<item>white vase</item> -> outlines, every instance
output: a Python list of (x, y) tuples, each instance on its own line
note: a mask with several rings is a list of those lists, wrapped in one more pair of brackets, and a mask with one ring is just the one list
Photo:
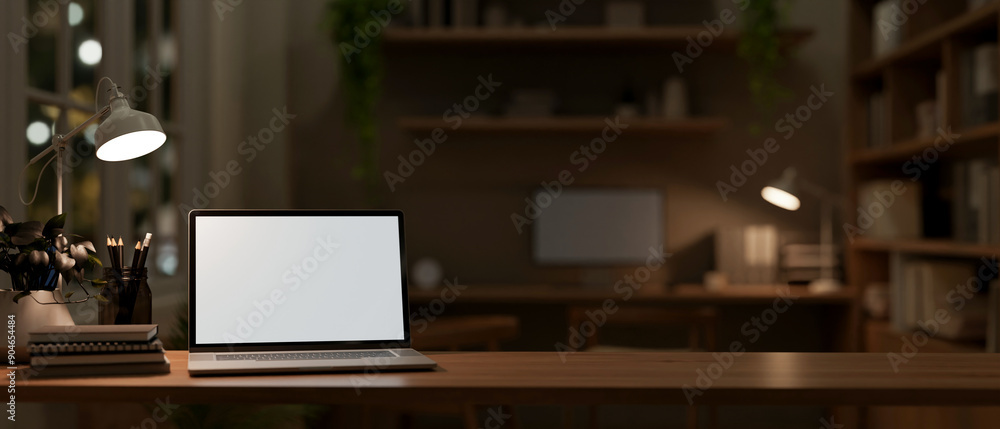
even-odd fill
[(29, 363), (29, 354), (27, 349), (28, 333), (41, 327), (49, 325), (73, 325), (74, 322), (65, 304), (38, 304), (42, 303), (65, 302), (61, 292), (43, 291), (33, 291), (30, 297), (24, 297), (14, 304), (13, 299), (19, 292), (3, 290), (0, 294), (0, 317), (3, 317), (4, 359), (5, 363), (9, 345), (8, 340), (11, 318), (13, 314), (15, 341), (14, 355), (17, 363)]

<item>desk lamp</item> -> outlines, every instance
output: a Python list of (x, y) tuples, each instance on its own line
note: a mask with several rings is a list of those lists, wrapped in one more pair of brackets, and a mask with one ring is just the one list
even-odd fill
[(761, 196), (771, 204), (790, 211), (795, 211), (799, 209), (801, 204), (798, 195), (803, 192), (819, 198), (821, 205), (820, 248), (821, 246), (820, 278), (813, 280), (809, 285), (809, 291), (815, 293), (826, 293), (839, 291), (842, 285), (833, 275), (833, 267), (827, 263), (833, 260), (833, 229), (832, 220), (834, 207), (838, 198), (820, 186), (798, 177), (795, 168), (787, 168), (780, 177), (761, 190)]
[[(102, 118), (95, 135), (96, 156), (103, 161), (114, 162), (138, 158), (156, 150), (165, 142), (166, 136), (159, 122), (153, 115), (132, 109), (128, 101), (111, 79), (104, 77), (98, 83), (95, 107), (97, 113), (67, 133), (54, 135), (50, 146), (29, 161), (24, 170), (54, 152), (55, 156), (47, 161), (42, 171), (54, 160), (56, 161), (57, 197), (57, 214), (63, 214), (63, 154), (71, 138), (82, 131), (89, 125)], [(106, 106), (97, 110), (97, 103), (100, 99), (100, 86), (106, 80), (111, 83), (113, 94)], [(29, 205), (35, 200), (41, 178), (40, 172), (31, 201), (26, 201), (21, 197), (22, 204)], [(19, 186), (19, 197), (22, 186)]]

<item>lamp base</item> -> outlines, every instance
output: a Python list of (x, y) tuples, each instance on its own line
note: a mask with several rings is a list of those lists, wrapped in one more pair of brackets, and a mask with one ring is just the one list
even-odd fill
[(842, 286), (839, 280), (830, 278), (822, 278), (811, 281), (808, 287), (808, 292), (815, 294), (825, 294), (837, 292), (841, 290)]

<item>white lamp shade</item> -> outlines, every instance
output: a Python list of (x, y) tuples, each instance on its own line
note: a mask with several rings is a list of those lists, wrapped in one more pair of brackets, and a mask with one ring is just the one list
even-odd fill
[(791, 211), (797, 211), (800, 207), (800, 202), (799, 198), (789, 192), (774, 186), (767, 186), (761, 190), (761, 196), (770, 203), (781, 208)]
[(132, 109), (125, 98), (115, 98), (110, 102), (111, 109), (106, 118), (100, 125), (95, 135), (95, 143), (97, 147), (96, 156), (103, 161), (122, 161), (140, 157), (156, 150), (165, 143), (166, 137), (159, 122), (153, 115)]

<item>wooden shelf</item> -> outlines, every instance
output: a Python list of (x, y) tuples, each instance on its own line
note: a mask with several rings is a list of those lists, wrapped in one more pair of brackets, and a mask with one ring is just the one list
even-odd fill
[[(650, 27), (633, 29), (619, 29), (604, 27), (561, 27), (553, 32), (549, 27), (533, 28), (505, 28), (499, 29), (477, 28), (462, 29), (448, 28), (435, 29), (425, 28), (394, 28), (386, 31), (383, 41), (386, 48), (423, 48), (444, 49), (489, 47), (506, 49), (515, 48), (519, 50), (526, 48), (539, 49), (578, 47), (587, 49), (602, 48), (683, 49), (689, 44), (688, 38), (694, 38), (706, 29), (703, 25), (686, 26)], [(734, 52), (739, 41), (739, 34), (731, 31), (716, 37), (706, 50)], [(789, 29), (781, 32), (780, 38), (784, 48), (790, 48), (803, 42), (811, 37), (813, 31), (802, 29)]]
[[(929, 138), (913, 139), (899, 142), (884, 148), (862, 149), (853, 151), (850, 157), (851, 163), (856, 165), (885, 163), (902, 161), (916, 155), (929, 148), (934, 148), (937, 137)], [(946, 153), (967, 152), (980, 152), (985, 147), (996, 148), (1000, 138), (1000, 123), (991, 123), (973, 128), (967, 131), (956, 131), (960, 136), (947, 148)]]
[[(439, 127), (450, 133), (487, 133), (492, 134), (503, 133), (512, 134), (575, 133), (600, 134), (607, 125), (605, 117), (580, 117), (514, 118), (505, 117), (485, 118), (471, 118), (464, 120), (458, 129), (452, 130), (452, 123), (446, 122), (439, 117), (403, 117), (398, 120), (398, 127), (412, 133), (428, 133)], [(729, 122), (726, 118), (704, 117), (679, 120), (671, 120), (644, 118), (622, 118), (620, 122), (629, 126), (623, 131), (626, 135), (639, 134), (649, 136), (682, 136), (706, 138), (727, 127)]]
[[(702, 285), (678, 285), (669, 288), (661, 285), (646, 285), (639, 288), (627, 301), (634, 304), (715, 304), (722, 305), (769, 304), (779, 297), (778, 291), (782, 290), (798, 298), (797, 303), (848, 305), (854, 298), (852, 291), (846, 288), (835, 293), (821, 294), (810, 293), (804, 286), (770, 285), (733, 285), (721, 291), (707, 291)], [(469, 304), (520, 304), (599, 305), (608, 299), (623, 300), (623, 295), (609, 287), (574, 285), (470, 285), (459, 292), (458, 302)], [(425, 303), (442, 297), (445, 289), (423, 290), (411, 287), (409, 293), (411, 303)]]
[(990, 257), (1000, 253), (1000, 245), (956, 242), (952, 240), (935, 239), (882, 240), (878, 239), (858, 238), (849, 246), (856, 250), (873, 251), (891, 251), (914, 254), (932, 255), (946, 257)]
[(881, 76), (882, 71), (892, 65), (909, 60), (924, 58), (939, 57), (941, 51), (939, 47), (944, 40), (955, 35), (997, 25), (1000, 3), (995, 2), (964, 14), (945, 22), (933, 29), (920, 34), (905, 42), (895, 50), (882, 56), (865, 61), (853, 68), (852, 77), (856, 79), (869, 79)]
[[(877, 320), (869, 320), (865, 325), (865, 333), (866, 351), (871, 352), (885, 353), (892, 352), (899, 353), (903, 345), (901, 337), (911, 335), (907, 333), (901, 333), (893, 329), (887, 321)], [(920, 347), (920, 353), (985, 353), (985, 346), (973, 342), (967, 342), (953, 341), (936, 338), (930, 338), (926, 345)]]

